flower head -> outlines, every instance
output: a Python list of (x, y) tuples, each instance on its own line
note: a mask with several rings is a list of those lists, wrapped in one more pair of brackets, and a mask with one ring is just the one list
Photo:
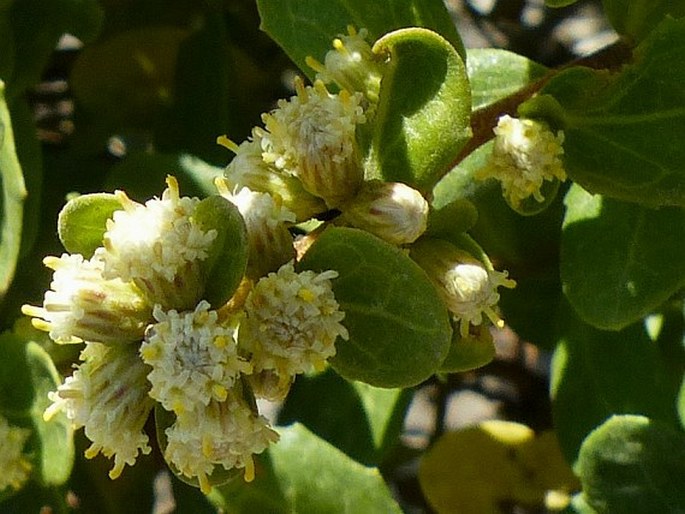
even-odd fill
[(246, 187), (253, 191), (268, 193), (275, 198), (280, 198), (283, 206), (294, 213), (297, 221), (304, 221), (328, 209), (322, 199), (313, 195), (305, 190), (300, 180), (294, 176), (279, 171), (275, 166), (267, 164), (262, 157), (262, 138), (263, 130), (256, 128), (253, 131), (253, 138), (245, 141), (238, 145), (225, 138), (221, 142), (236, 154), (227, 167), (224, 174), (227, 184), (227, 189), (238, 189)]
[(278, 434), (271, 429), (267, 420), (260, 416), (256, 415), (240, 394), (232, 390), (225, 401), (221, 402), (214, 401), (189, 415), (179, 416), (174, 424), (166, 430), (168, 444), (165, 451), (165, 458), (182, 474), (190, 478), (197, 478), (201, 489), (206, 495), (212, 489), (208, 477), (219, 467), (228, 470), (236, 468), (244, 470), (246, 482), (254, 479), (254, 468), (253, 455), (261, 453), (273, 442), (278, 441)]
[(311, 57), (306, 58), (307, 64), (318, 73), (316, 78), (326, 83), (334, 82), (343, 89), (361, 92), (370, 102), (377, 103), (382, 75), (380, 65), (367, 40), (368, 32), (365, 28), (357, 32), (352, 26), (348, 26), (348, 33), (333, 40), (333, 50), (327, 51), (323, 65)]
[[(295, 223), (295, 215), (281, 204), (278, 197), (274, 198), (270, 194), (254, 192), (245, 187), (235, 194), (229, 193), (224, 187), (220, 187), (223, 196), (233, 203), (237, 207), (245, 222), (247, 230), (249, 247), (248, 276), (258, 278), (277, 268), (294, 257), (293, 239), (287, 228), (287, 224)], [(221, 182), (216, 182), (219, 187)]]
[(235, 328), (228, 323), (220, 323), (216, 311), (209, 310), (209, 302), (201, 301), (194, 311), (182, 313), (172, 310), (165, 313), (160, 306), (155, 306), (154, 315), (157, 322), (150, 327), (140, 351), (143, 361), (153, 369), (147, 377), (152, 386), (149, 395), (161, 403), (166, 409), (180, 415), (208, 405), (211, 400), (224, 401), (227, 397), (228, 391), (241, 374), (251, 372), (251, 365), (238, 356), (234, 333)]
[(195, 305), (201, 295), (203, 287), (200, 262), (207, 258), (210, 246), (217, 234), (216, 230), (202, 231), (193, 220), (193, 215), (199, 199), (179, 196), (178, 182), (172, 177), (167, 177), (168, 188), (164, 192), (161, 199), (152, 199), (142, 205), (130, 200), (122, 190), (115, 192), (124, 209), (115, 211), (112, 218), (108, 221), (103, 243), (104, 247), (97, 250), (95, 255), (105, 262), (104, 277), (109, 278), (119, 278), (125, 281), (133, 281), (146, 295), (152, 303), (159, 303), (167, 307), (186, 308)]
[(32, 468), (31, 464), (23, 453), (24, 446), (31, 434), (31, 430), (10, 425), (7, 419), (0, 415), (0, 469), (3, 471), (0, 474), (0, 493), (9, 487), (11, 487), (16, 490), (20, 489), (29, 477)]
[(562, 130), (554, 134), (544, 123), (529, 119), (519, 119), (504, 115), (499, 119), (496, 129), (493, 150), (485, 167), (477, 172), (476, 177), (480, 179), (495, 178), (501, 182), (504, 196), (511, 205), (516, 208), (525, 200), (532, 196), (538, 202), (545, 201), (541, 191), (544, 181), (565, 181), (566, 175), (562, 161), (564, 136)]
[(468, 335), (470, 325), (481, 325), (484, 313), (499, 329), (503, 327), (504, 323), (494, 310), (500, 298), (497, 288), (501, 286), (512, 288), (516, 285), (515, 281), (508, 279), (508, 273), (489, 269), (481, 262), (466, 252), (444, 241), (432, 240), (412, 248), (412, 258), (421, 265), (437, 288), (448, 308), (460, 322), (460, 331), (463, 338)]
[(64, 254), (60, 257), (49, 256), (44, 259), (45, 265), (54, 271), (51, 289), (45, 293), (43, 307), (37, 307), (26, 305), (21, 308), (23, 313), (34, 317), (33, 324), (38, 328), (49, 332), (50, 338), (59, 343), (79, 342), (85, 340), (106, 343), (124, 343), (142, 339), (144, 331), (151, 314), (151, 308), (135, 285), (123, 281), (117, 278), (106, 280), (103, 276), (104, 264), (100, 259), (85, 260), (79, 254), (71, 255)]
[(114, 466), (109, 475), (113, 479), (118, 477), (126, 464), (133, 465), (139, 453), (148, 454), (151, 450), (143, 428), (154, 403), (148, 395), (149, 387), (146, 380), (147, 368), (138, 356), (136, 345), (109, 346), (98, 343), (87, 343), (79, 358), (82, 362), (57, 390), (48, 394), (53, 403), (45, 412), (44, 417), (47, 421), (58, 411), (63, 410), (75, 428), (85, 427), (85, 435), (92, 443), (85, 453), (86, 458), (91, 458), (101, 453), (106, 457), (114, 457)]
[(337, 336), (348, 339), (348, 332), (341, 323), (344, 315), (334, 297), (330, 280), (337, 277), (337, 271), (327, 271), (318, 274), (312, 271), (295, 272), (291, 262), (280, 268), (277, 273), (272, 273), (260, 280), (247, 298), (245, 306), (246, 317), (241, 324), (239, 332), (240, 346), (250, 353), (255, 372), (273, 369), (282, 382), (289, 383), (294, 375), (323, 367), (325, 360), (336, 354), (335, 343)]
[(296, 80), (297, 95), (288, 100), (279, 100), (277, 109), (262, 116), (267, 130), (262, 137), (263, 159), (284, 172), (298, 177), (307, 191), (323, 199), (329, 207), (336, 207), (339, 203), (355, 194), (363, 179), (363, 173), (356, 141), (356, 127), (366, 121), (361, 102), (363, 96), (359, 93), (350, 94), (346, 89), (339, 94), (330, 94), (322, 81), (316, 81), (314, 85), (305, 87), (301, 80)]
[(342, 219), (353, 226), (363, 229), (383, 239), (392, 244), (401, 245), (413, 242), (424, 233), (427, 227), (429, 208), (428, 203), (418, 191), (402, 183), (393, 183), (378, 181), (369, 181), (364, 183), (358, 194), (348, 203), (340, 207), (343, 212)]

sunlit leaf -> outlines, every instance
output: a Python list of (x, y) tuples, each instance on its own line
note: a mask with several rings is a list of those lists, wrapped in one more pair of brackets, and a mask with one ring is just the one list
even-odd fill
[(419, 480), (424, 493), (438, 514), (476, 514), (505, 512), (499, 509), (501, 504), (511, 503), (540, 508), (543, 504), (547, 491), (556, 490), (563, 494), (570, 492), (578, 485), (569, 465), (564, 461), (553, 433), (543, 433), (536, 437), (534, 432), (524, 425), (508, 421), (492, 420), (457, 431), (443, 434), (422, 458), (419, 469)]
[(642, 414), (677, 426), (676, 407), (677, 384), (673, 384), (669, 377), (658, 348), (649, 338), (641, 325), (635, 324), (619, 332), (600, 331), (584, 323), (575, 317), (566, 305), (563, 317), (562, 335), (552, 361), (551, 392), (555, 425), (562, 449), (570, 463), (576, 460), (581, 443), (586, 436), (612, 414)]
[(572, 186), (565, 200), (567, 209), (564, 221), (561, 251), (561, 276), (565, 294), (573, 306), (585, 321), (603, 329), (620, 329), (638, 320), (656, 308), (685, 284), (685, 245), (681, 244), (685, 237), (685, 209), (673, 207), (653, 209), (635, 204), (617, 201), (598, 195), (591, 195), (578, 186)]
[(474, 110), (481, 108), (514, 93), (523, 87), (545, 75), (547, 68), (533, 61), (515, 53), (499, 49), (468, 49), (467, 54), (467, 70), (472, 92), (472, 106)]
[(598, 513), (614, 513), (649, 514), (656, 513), (673, 514), (685, 511), (685, 489), (682, 484), (685, 473), (685, 435), (669, 426), (642, 416), (623, 415), (612, 417), (588, 436), (583, 443), (576, 468), (583, 486), (582, 500)]
[(346, 316), (342, 322), (349, 332), (349, 341), (338, 339), (336, 356), (330, 361), (334, 369), (347, 379), (363, 381), (378, 387), (407, 387), (421, 382), (434, 373), (447, 354), (451, 335), (451, 330), (446, 308), (424, 272), (400, 250), (369, 234), (356, 229), (332, 228), (324, 232), (309, 250), (300, 264), (302, 268), (320, 271), (332, 269), (339, 273), (339, 277), (333, 280), (333, 289), (336, 298)]
[(103, 238), (106, 228), (106, 221), (111, 218), (114, 212), (122, 209), (122, 205), (114, 194), (102, 193), (94, 193), (76, 197), (67, 202), (59, 214), (58, 223), (58, 231), (60, 240), (67, 251), (73, 254), (80, 254), (89, 259), (98, 247), (102, 246)]
[(261, 459), (263, 463), (258, 469), (255, 481), (249, 484), (236, 481), (218, 488), (210, 497), (219, 506), (232, 513), (239, 514), (251, 514), (255, 512), (313, 514), (368, 513), (401, 514), (400, 509), (377, 469), (362, 466), (300, 425), (279, 428), (280, 440), (269, 449), (269, 459)]
[(469, 82), (462, 59), (450, 43), (439, 35), (426, 29), (413, 28), (399, 30), (386, 35), (375, 43), (373, 52), (387, 57), (383, 70), (379, 101), (373, 122), (369, 154), (365, 165), (368, 176), (406, 183), (420, 190), (429, 191), (447, 170), (461, 148), (471, 136), (470, 119), (471, 103)]

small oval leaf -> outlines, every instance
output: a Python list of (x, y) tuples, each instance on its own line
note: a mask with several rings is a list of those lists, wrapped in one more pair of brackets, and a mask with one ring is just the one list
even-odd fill
[(218, 308), (231, 298), (241, 281), (245, 273), (248, 257), (247, 233), (244, 221), (237, 207), (221, 196), (215, 195), (202, 200), (198, 205), (194, 214), (194, 220), (203, 231), (216, 230), (217, 234), (208, 252), (208, 257), (203, 263), (206, 277), (204, 297), (214, 308)]
[(424, 272), (399, 249), (361, 230), (346, 228), (330, 228), (312, 245), (300, 264), (300, 268), (318, 271), (335, 270), (340, 276), (332, 281), (335, 296), (345, 314), (343, 324), (349, 331), (349, 341), (338, 340), (336, 356), (330, 361), (335, 370), (346, 378), (365, 382), (380, 387), (407, 387), (420, 383), (436, 371), (447, 355), (452, 332), (446, 307)]
[(366, 172), (369, 177), (405, 183), (422, 191), (430, 191), (439, 178), (446, 172), (462, 147), (471, 136), (470, 120), (471, 104), (470, 87), (464, 63), (455, 49), (440, 35), (427, 29), (411, 28), (394, 31), (385, 35), (375, 43), (372, 51), (388, 59), (383, 72), (379, 101), (373, 123), (369, 155), (366, 164)]
[(122, 205), (114, 194), (104, 193), (96, 193), (79, 196), (68, 201), (59, 213), (58, 222), (58, 232), (60, 240), (65, 248), (70, 253), (83, 255), (86, 259), (91, 257), (97, 248), (102, 246), (103, 237), (106, 230), (106, 221), (111, 218), (114, 212), (122, 209)]

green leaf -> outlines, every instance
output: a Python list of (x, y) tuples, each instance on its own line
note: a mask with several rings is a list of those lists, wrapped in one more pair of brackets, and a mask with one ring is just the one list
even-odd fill
[(283, 406), (278, 415), (278, 423), (284, 425), (296, 422), (302, 423), (310, 430), (355, 460), (366, 465), (379, 464), (384, 452), (395, 442), (401, 428), (405, 410), (408, 404), (409, 396), (400, 389), (381, 389), (359, 382), (350, 382), (331, 371), (314, 376), (298, 378), (291, 389)]
[(502, 49), (468, 49), (466, 62), (468, 75), (471, 86), (472, 104), (472, 110), (480, 109), (514, 93), (525, 86), (543, 77), (547, 73), (547, 68), (523, 56)]
[(218, 308), (228, 301), (238, 287), (245, 273), (248, 259), (248, 253), (247, 230), (243, 219), (237, 207), (221, 196), (215, 195), (203, 200), (198, 204), (194, 214), (194, 220), (204, 232), (213, 229), (217, 231), (217, 235), (208, 251), (208, 257), (202, 264), (206, 274), (205, 290), (203, 296), (214, 308)]
[(564, 7), (575, 3), (579, 0), (545, 0), (545, 5), (549, 7), (555, 8)]
[(679, 143), (685, 138), (685, 19), (675, 20), (667, 19), (635, 50), (633, 62), (615, 73), (575, 67), (559, 74), (544, 87), (541, 95), (521, 105), (518, 112), (523, 116), (545, 118), (554, 126), (564, 130), (564, 162), (568, 176), (589, 191), (627, 201), (653, 206), (674, 205), (685, 206), (685, 147)]
[(584, 502), (600, 513), (618, 513), (622, 512), (634, 514), (677, 513), (685, 511), (685, 489), (682, 484), (685, 473), (685, 435), (669, 426), (642, 416), (625, 415), (612, 417), (589, 435), (582, 445), (576, 470), (579, 474), (583, 488), (582, 495)]
[(572, 186), (566, 198), (567, 213), (564, 220), (561, 251), (561, 276), (566, 296), (582, 318), (598, 328), (618, 330), (638, 320), (655, 309), (685, 284), (685, 245), (681, 244), (685, 237), (685, 210), (673, 207), (665, 207), (657, 210), (609, 199), (598, 195), (591, 195), (578, 186)]
[(43, 421), (43, 412), (52, 403), (48, 398), (48, 393), (55, 390), (61, 382), (50, 357), (38, 344), (26, 341), (15, 335), (6, 332), (0, 336), (0, 412), (12, 424), (32, 429), (32, 434), (26, 445), (25, 453), (29, 455), (33, 468), (32, 476), (43, 485), (49, 486), (62, 485), (69, 477), (73, 463), (74, 451), (70, 423), (64, 414), (57, 414), (49, 422)]
[(462, 338), (457, 330), (453, 328), (453, 338), (448, 355), (440, 367), (440, 373), (453, 373), (466, 371), (476, 369), (485, 365), (492, 361), (496, 355), (496, 350), (492, 336), (488, 328), (480, 330), (479, 336), (469, 334), (467, 338)]
[(618, 33), (639, 41), (649, 34), (666, 16), (680, 17), (685, 15), (685, 1), (681, 0), (602, 0), (604, 12), (613, 27)]
[(314, 514), (368, 513), (401, 514), (400, 509), (377, 469), (365, 467), (351, 459), (337, 449), (316, 436), (300, 424), (279, 428), (280, 440), (269, 449), (269, 459), (261, 459), (257, 467), (257, 476), (254, 482), (246, 484), (237, 480), (219, 488), (209, 498), (226, 511), (237, 514), (251, 514), (255, 512)]
[(513, 503), (542, 509), (545, 495), (549, 490), (568, 491), (577, 485), (571, 469), (564, 460), (553, 433), (547, 432), (537, 435), (527, 426), (508, 421), (490, 420), (476, 425), (442, 435), (420, 460), (418, 477), (421, 487), (431, 506), (440, 514), (476, 514), (504, 512), (499, 506)]
[(114, 212), (123, 208), (116, 195), (105, 193), (93, 193), (79, 196), (68, 201), (59, 214), (58, 221), (58, 231), (60, 240), (65, 248), (69, 253), (83, 255), (86, 259), (90, 258), (98, 247), (102, 246), (103, 237), (106, 230), (106, 221), (111, 218)]
[(562, 335), (552, 360), (551, 392), (555, 425), (563, 451), (569, 462), (575, 462), (583, 438), (612, 414), (640, 414), (664, 421), (674, 426), (678, 425), (675, 408), (677, 388), (669, 378), (667, 370), (657, 347), (649, 338), (641, 325), (633, 325), (620, 332), (599, 331), (576, 318), (570, 308), (566, 306), (563, 319)]
[(99, 31), (103, 20), (103, 11), (97, 0), (52, 0), (48, 2), (41, 0), (23, 0), (14, 2), (10, 11), (10, 18), (14, 36), (15, 63), (21, 63), (20, 67), (15, 65), (13, 77), (8, 83), (9, 92), (8, 97), (14, 98), (39, 81), (42, 73), (61, 36), (66, 33), (72, 34), (85, 43), (92, 41)]
[(299, 267), (319, 272), (331, 269), (339, 272), (339, 277), (332, 281), (336, 299), (345, 313), (343, 324), (349, 331), (349, 341), (337, 340), (337, 354), (330, 362), (334, 369), (347, 379), (364, 381), (377, 387), (407, 387), (420, 383), (434, 373), (447, 355), (451, 338), (451, 329), (446, 308), (425, 273), (402, 251), (363, 231), (346, 228), (330, 228), (322, 234), (305, 255)]
[(0, 221), (0, 303), (4, 298), (15, 274), (21, 244), (24, 200), (27, 194), (22, 170), (17, 156), (11, 118), (5, 98), (5, 85), (0, 79), (0, 177), (2, 217)]
[(677, 401), (677, 409), (681, 424), (681, 425), (685, 430), (685, 376), (684, 374), (683, 379), (678, 396)]
[(302, 71), (312, 79), (315, 75), (313, 70), (306, 65), (305, 58), (309, 55), (323, 62), (326, 52), (332, 49), (332, 42), (335, 37), (346, 32), (346, 26), (351, 25), (358, 29), (366, 28), (369, 32), (371, 43), (385, 34), (399, 28), (417, 26), (434, 30), (444, 37), (465, 56), (463, 45), (452, 20), (442, 0), (427, 0), (419, 2), (410, 2), (400, 0), (258, 0), (257, 4), (262, 22), (261, 28), (277, 42)]
[(459, 151), (471, 136), (470, 119), (471, 102), (469, 82), (462, 59), (451, 44), (439, 35), (426, 29), (410, 28), (389, 33), (377, 41), (373, 48), (373, 52), (387, 57), (381, 84), (379, 103), (373, 121), (370, 148), (365, 166), (368, 177), (406, 183), (422, 191), (430, 191), (438, 180), (449, 168)]

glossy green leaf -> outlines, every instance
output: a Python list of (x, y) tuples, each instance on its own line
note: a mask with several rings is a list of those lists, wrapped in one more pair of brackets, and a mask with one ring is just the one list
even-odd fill
[(570, 463), (576, 460), (581, 443), (586, 436), (612, 414), (640, 414), (669, 423), (674, 427), (678, 424), (676, 417), (676, 400), (677, 388), (668, 377), (667, 370), (657, 347), (649, 338), (641, 325), (635, 324), (619, 332), (599, 331), (576, 318), (566, 305), (563, 318), (562, 336), (553, 357), (552, 366), (551, 392), (555, 425), (562, 448)]
[(386, 57), (377, 110), (374, 116), (369, 154), (365, 163), (367, 175), (389, 181), (403, 182), (423, 191), (430, 191), (438, 180), (448, 169), (462, 147), (471, 136), (470, 119), (471, 103), (469, 82), (463, 60), (451, 44), (438, 34), (425, 29), (411, 28), (396, 31), (385, 35), (374, 44), (373, 52)]
[(553, 125), (564, 130), (564, 162), (568, 176), (589, 191), (618, 199), (654, 206), (674, 205), (685, 206), (685, 146), (679, 144), (685, 137), (685, 19), (675, 20), (667, 19), (635, 50), (633, 62), (614, 74), (578, 67), (568, 69), (555, 77), (541, 90), (543, 94), (520, 106), (519, 113), (524, 116), (545, 118)]
[(539, 79), (545, 75), (547, 68), (525, 57), (509, 51), (498, 49), (468, 49), (467, 54), (467, 72), (471, 86), (472, 106), (474, 110), (484, 107), (514, 93), (526, 85)]
[(178, 179), (180, 189), (184, 196), (195, 196), (202, 197), (217, 193), (214, 183), (214, 179), (223, 175), (223, 168), (213, 166), (193, 155), (182, 153), (163, 153), (135, 152), (128, 155), (119, 163), (113, 166), (105, 182), (104, 189), (111, 191), (118, 189), (124, 190), (129, 197), (139, 202), (143, 202), (159, 194), (160, 184), (164, 183), (166, 177), (171, 174)]
[(221, 196), (215, 195), (202, 200), (197, 206), (194, 215), (194, 220), (203, 231), (216, 230), (217, 235), (208, 251), (208, 257), (202, 264), (206, 274), (205, 291), (203, 296), (214, 308), (218, 308), (229, 300), (239, 285), (245, 273), (248, 259), (248, 253), (247, 230), (243, 219), (237, 207)]
[(188, 35), (188, 31), (180, 28), (159, 26), (127, 31), (84, 49), (74, 64), (71, 75), (71, 83), (75, 97), (88, 112), (115, 126), (145, 127), (150, 125), (172, 101), (175, 65), (179, 46)]
[(86, 258), (90, 258), (98, 247), (102, 246), (103, 238), (106, 228), (106, 221), (111, 218), (114, 212), (122, 209), (122, 205), (114, 194), (102, 193), (94, 193), (76, 197), (68, 201), (60, 212), (58, 219), (58, 233), (63, 246), (69, 253), (82, 255)]
[(615, 513), (650, 514), (654, 513), (673, 514), (685, 511), (685, 489), (682, 484), (685, 473), (685, 434), (657, 421), (642, 416), (625, 415), (612, 417), (589, 435), (582, 445), (576, 469), (583, 487), (582, 500), (598, 513)]
[(280, 45), (303, 72), (313, 78), (315, 72), (305, 64), (305, 57), (312, 56), (323, 63), (326, 52), (332, 49), (332, 42), (335, 37), (346, 32), (348, 24), (358, 29), (368, 29), (371, 43), (385, 34), (399, 28), (418, 26), (428, 28), (441, 34), (464, 55), (463, 45), (449, 14), (441, 0), (427, 0), (419, 2), (409, 2), (401, 0), (259, 0), (257, 2), (262, 22), (262, 28)]
[(269, 449), (269, 459), (260, 459), (255, 481), (249, 484), (237, 480), (225, 486), (218, 487), (210, 497), (216, 504), (227, 512), (238, 514), (251, 514), (256, 512), (314, 514), (371, 513), (398, 514), (402, 512), (377, 469), (364, 467), (299, 424), (279, 429), (280, 440)]
[(278, 423), (285, 425), (295, 422), (300, 422), (313, 432), (355, 460), (366, 465), (378, 464), (383, 456), (383, 452), (396, 441), (402, 426), (402, 422), (409, 398), (402, 390), (377, 388), (360, 382), (349, 382), (331, 370), (318, 375), (298, 378), (289, 393), (278, 415)]
[(92, 41), (99, 31), (103, 20), (103, 11), (97, 0), (54, 0), (47, 2), (40, 0), (24, 0), (14, 2), (9, 13), (14, 36), (15, 63), (21, 63), (21, 65), (15, 65), (13, 74), (8, 86), (11, 90), (9, 96), (14, 97), (24, 93), (25, 89), (37, 83), (54, 50), (59, 39), (64, 33), (70, 33), (86, 43)]
[(674, 207), (665, 207), (657, 210), (609, 199), (599, 195), (592, 195), (575, 185), (570, 189), (565, 201), (567, 208), (563, 229), (561, 252), (561, 276), (565, 294), (581, 317), (598, 328), (618, 330), (640, 319), (660, 305), (685, 284), (685, 245), (681, 244), (685, 237), (685, 210)]
[(64, 414), (56, 414), (49, 422), (43, 421), (43, 412), (52, 403), (48, 398), (48, 393), (55, 390), (60, 383), (59, 376), (48, 354), (36, 343), (25, 341), (11, 333), (5, 333), (0, 336), (0, 413), (13, 424), (31, 429), (33, 433), (26, 444), (25, 451), (33, 467), (32, 475), (41, 485), (52, 486), (63, 484), (69, 477), (73, 463), (74, 451), (70, 423)]
[(17, 156), (11, 117), (5, 98), (5, 84), (0, 80), (0, 204), (2, 209), (0, 223), (0, 303), (4, 297), (14, 277), (21, 244), (24, 202), (27, 194), (22, 169)]
[(500, 505), (511, 503), (540, 509), (544, 503), (545, 494), (551, 489), (563, 494), (576, 486), (576, 480), (568, 464), (564, 461), (553, 433), (547, 432), (536, 436), (533, 430), (524, 425), (508, 421), (490, 420), (476, 425), (442, 435), (421, 459), (418, 476), (421, 487), (430, 504), (438, 514), (476, 514), (505, 512), (500, 509)]
[(336, 298), (345, 314), (344, 325), (349, 331), (349, 341), (338, 339), (336, 346), (337, 354), (330, 362), (334, 369), (349, 380), (358, 380), (380, 387), (407, 387), (420, 383), (434, 373), (446, 357), (451, 339), (451, 329), (446, 308), (425, 273), (400, 250), (363, 231), (346, 228), (331, 228), (324, 232), (307, 252), (299, 267), (316, 271), (335, 270), (340, 276), (332, 281)]
[(603, 9), (613, 28), (620, 34), (639, 41), (649, 34), (665, 17), (669, 15), (677, 18), (685, 15), (685, 1), (681, 0), (602, 0)]

